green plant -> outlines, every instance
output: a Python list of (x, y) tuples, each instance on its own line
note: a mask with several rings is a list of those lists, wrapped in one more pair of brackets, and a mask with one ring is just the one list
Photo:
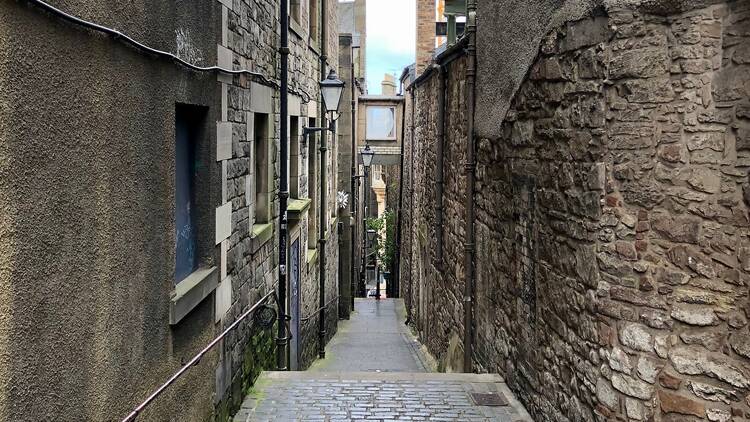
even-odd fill
[[(365, 221), (368, 230), (374, 230), (377, 234), (374, 242), (371, 247), (371, 253), (375, 253), (378, 259), (385, 269), (390, 269), (391, 263), (395, 260), (396, 246), (395, 244), (396, 214), (393, 210), (389, 209), (384, 212), (383, 217), (377, 218), (370, 218)], [(385, 233), (385, 239), (381, 238), (384, 231)]]
[(386, 231), (386, 238), (382, 258), (381, 258), (385, 268), (390, 269), (392, 264), (395, 260), (396, 250), (396, 212), (390, 209), (385, 212), (384, 216)]

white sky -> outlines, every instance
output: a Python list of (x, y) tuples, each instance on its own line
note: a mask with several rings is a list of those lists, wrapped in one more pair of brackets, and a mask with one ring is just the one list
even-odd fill
[(367, 68), (368, 90), (370, 94), (378, 94), (382, 91), (380, 84), (385, 73), (395, 74), (397, 80), (404, 68), (415, 61), (415, 46), (416, 42), (415, 17), (416, 9), (415, 0), (367, 0)]

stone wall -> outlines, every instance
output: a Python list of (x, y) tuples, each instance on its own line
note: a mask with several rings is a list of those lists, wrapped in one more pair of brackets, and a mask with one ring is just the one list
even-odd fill
[[(728, 2), (687, 11), (658, 10), (658, 15), (616, 2), (594, 11), (590, 17), (557, 27), (542, 40), (538, 56), (516, 93), (497, 136), (478, 139), (475, 306), (474, 369), (502, 374), (537, 420), (574, 421), (607, 420), (720, 421), (749, 418), (750, 364), (748, 349), (747, 197), (748, 185), (748, 106), (750, 7), (746, 2)], [(402, 287), (412, 281), (406, 303), (425, 343), (447, 369), (452, 369), (461, 349), (464, 219), (463, 157), (465, 120), (457, 115), (464, 107), (459, 61), (449, 70), (445, 178), (444, 272), (436, 272), (432, 262), (434, 130), (436, 107), (436, 76), (416, 89), (415, 139), (406, 138), (415, 177), (415, 201), (401, 227), (409, 239), (402, 242)], [(430, 319), (419, 319), (419, 312), (429, 312)]]
[[(275, 287), (278, 277), (279, 101), (279, 0), (188, 1), (181, 7), (166, 1), (136, 1), (114, 7), (99, 1), (49, 1), (66, 12), (121, 31), (151, 47), (172, 52), (192, 64), (258, 71), (264, 78), (191, 71), (171, 60), (138, 51), (117, 39), (63, 21), (26, 2), (3, 2), (0, 10), (0, 239), (0, 420), (108, 420), (124, 416), (260, 298)], [(147, 408), (142, 417), (148, 420), (227, 420), (261, 369), (275, 367), (273, 336), (247, 321)], [(196, 173), (200, 175), (196, 226), (201, 267), (213, 268), (220, 285), (197, 284), (202, 294), (179, 321), (170, 321), (170, 308), (175, 302), (175, 109), (189, 104), (206, 112), (200, 131)], [(293, 25), (290, 36), (290, 115), (299, 116), (300, 126), (319, 115), (320, 42), (308, 33), (306, 9), (299, 25)], [(254, 187), (255, 160), (266, 160), (270, 169), (267, 188), (270, 216), (265, 228), (254, 219), (255, 197), (247, 189)], [(329, 246), (324, 252), (328, 258), (327, 298), (337, 297), (336, 212), (328, 216)], [(258, 112), (269, 115), (268, 156), (258, 157), (253, 150), (253, 118)], [(318, 309), (317, 265), (300, 271), (304, 307)], [(328, 66), (338, 67), (336, 1), (329, 0), (325, 15), (329, 17)], [(311, 210), (290, 228), (300, 230), (303, 268), (318, 238), (308, 239)], [(299, 167), (304, 170), (317, 145), (300, 142)], [(335, 301), (328, 319), (328, 339), (336, 331)], [(304, 344), (317, 346), (317, 319), (315, 333), (302, 335)], [(300, 184), (300, 197), (310, 195), (306, 170)], [(330, 151), (329, 175), (337, 174), (336, 151)], [(329, 195), (329, 210), (335, 210), (335, 195)]]
[[(220, 169), (215, 160), (215, 120), (219, 120), (220, 98), (215, 74), (191, 72), (169, 60), (141, 53), (118, 40), (63, 22), (28, 2), (0, 2), (0, 240), (0, 420), (15, 421), (64, 420), (120, 420), (215, 336), (214, 303), (210, 295), (177, 325), (169, 326), (170, 293), (174, 288), (175, 247), (174, 190), (175, 103), (205, 106), (206, 136), (202, 140), (212, 188), (203, 199), (210, 213), (200, 224), (208, 227), (208, 264), (217, 265), (219, 256), (213, 253), (213, 209), (221, 200)], [(116, 4), (97, 1), (49, 1), (66, 12), (117, 29), (154, 48), (175, 52), (199, 65), (216, 65), (216, 40), (220, 33), (221, 13), (217, 2), (190, 0), (177, 7), (171, 2), (140, 1)], [(214, 350), (151, 405), (142, 419), (195, 421), (211, 419), (214, 371), (219, 355)]]
[[(223, 321), (224, 326), (230, 324), (249, 306), (278, 283), (278, 232), (280, 163), (279, 124), (280, 97), (277, 89), (268, 89), (240, 75), (221, 81), (227, 92), (226, 101), (227, 119), (232, 125), (232, 156), (226, 162), (226, 200), (232, 203), (232, 235), (226, 242), (226, 279), (232, 284), (231, 304)], [(228, 51), (228, 67), (245, 68), (273, 76), (278, 85), (279, 56), (275, 46), (279, 45), (279, 0), (241, 0), (222, 7), (225, 25), (222, 39)], [(289, 57), (289, 115), (298, 117), (298, 134), (303, 126), (311, 126), (307, 118), (317, 118), (320, 114), (317, 98), (318, 84), (321, 78), (319, 34), (310, 34), (307, 2), (303, 2), (299, 23), (291, 21), (289, 39), (291, 53)], [(314, 237), (308, 236), (308, 225), (318, 226), (319, 195), (311, 195), (311, 189), (320, 192), (319, 181), (308, 179), (308, 160), (315, 158), (316, 176), (320, 174), (319, 142), (299, 140), (300, 152), (295, 158), (299, 169), (299, 199), (313, 198), (309, 212), (303, 213), (299, 220), (290, 221), (290, 237), (299, 227), (300, 247), (300, 315), (318, 307), (318, 267), (306, 259), (309, 250), (316, 250), (318, 239), (317, 230)], [(254, 161), (262, 158), (252, 149), (254, 113), (268, 113), (272, 121), (269, 140), (270, 190), (269, 196), (272, 230), (271, 236), (259, 235), (262, 224), (254, 219), (256, 200), (245, 191), (256, 183), (258, 175), (254, 174)], [(248, 324), (225, 341), (220, 364), (217, 368), (217, 397), (233, 404), (229, 408), (236, 408), (243, 396), (242, 386), (249, 384), (242, 368), (252, 344), (252, 327)], [(300, 340), (303, 359), (300, 364), (304, 370), (316, 357), (307, 350), (318, 350), (317, 318), (302, 324)], [(328, 62), (332, 68), (338, 68), (336, 2), (329, 1), (327, 6), (329, 39)], [(326, 283), (328, 299), (338, 295), (337, 267), (329, 264)], [(328, 175), (335, 175), (337, 167), (336, 154), (328, 150)], [(339, 249), (328, 246), (325, 251), (329, 263), (337, 263)], [(334, 182), (329, 180), (328, 210), (335, 210)], [(328, 339), (335, 331), (338, 318), (328, 318)], [(335, 219), (328, 218), (329, 232), (336, 233)], [(260, 360), (265, 360), (263, 356), (254, 356)]]

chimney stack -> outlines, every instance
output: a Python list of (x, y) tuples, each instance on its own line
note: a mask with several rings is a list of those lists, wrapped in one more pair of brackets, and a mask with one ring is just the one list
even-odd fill
[(435, 0), (416, 0), (416, 21), (416, 76), (420, 75), (429, 64), (435, 49), (436, 32), (435, 28), (436, 16), (436, 5)]
[(396, 96), (396, 86), (395, 77), (390, 74), (385, 74), (382, 83), (381, 81), (382, 95), (391, 96)]

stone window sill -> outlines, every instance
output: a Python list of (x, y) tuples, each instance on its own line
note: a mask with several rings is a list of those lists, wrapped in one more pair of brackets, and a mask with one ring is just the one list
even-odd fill
[(318, 256), (318, 252), (317, 248), (315, 249), (308, 249), (307, 251), (306, 258), (306, 262), (308, 266), (308, 270), (309, 272), (309, 267), (313, 265), (317, 262)]
[(252, 226), (251, 234), (252, 244), (252, 253), (256, 252), (273, 237), (273, 223), (265, 223), (263, 224), (256, 224)]
[(290, 18), (289, 24), (289, 28), (299, 39), (303, 40), (305, 39), (306, 31), (304, 31), (301, 25), (292, 18)]
[(308, 45), (315, 55), (320, 56), (320, 49), (319, 44), (314, 38), (310, 37)]
[(185, 279), (177, 284), (171, 294), (169, 315), (170, 325), (176, 325), (198, 305), (216, 289), (218, 285), (218, 271), (216, 267), (198, 269)]
[(303, 199), (290, 199), (288, 206), (288, 218), (291, 220), (301, 220), (302, 216), (309, 208), (312, 201), (308, 198)]

